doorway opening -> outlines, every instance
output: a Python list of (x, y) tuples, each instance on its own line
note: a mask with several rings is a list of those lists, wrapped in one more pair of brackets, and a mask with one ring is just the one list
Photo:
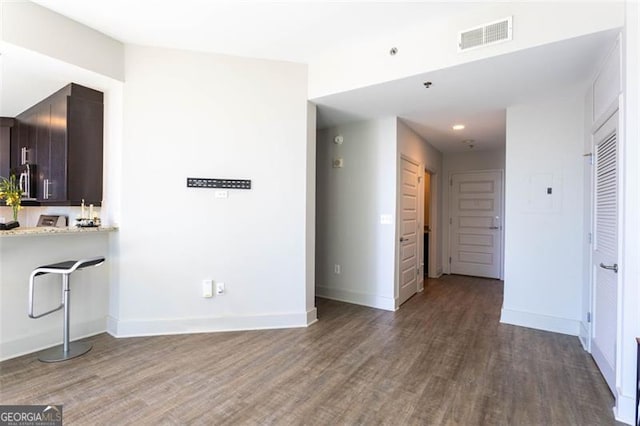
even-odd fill
[(431, 186), (432, 184), (432, 173), (425, 169), (424, 174), (424, 218), (423, 225), (424, 223), (423, 236), (423, 279), (427, 279), (429, 276), (429, 272), (430, 246), (433, 251), (434, 247), (430, 243), (430, 238), (432, 223), (431, 218), (432, 214), (432, 202), (431, 197), (433, 193)]

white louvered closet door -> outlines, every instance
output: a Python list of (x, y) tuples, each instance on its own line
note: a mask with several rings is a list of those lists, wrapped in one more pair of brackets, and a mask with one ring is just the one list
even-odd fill
[(615, 113), (594, 135), (595, 152), (594, 159), (594, 227), (592, 248), (593, 252), (593, 301), (592, 354), (606, 381), (615, 395), (615, 390), (617, 315), (618, 283), (617, 275), (618, 261), (618, 158), (618, 113)]

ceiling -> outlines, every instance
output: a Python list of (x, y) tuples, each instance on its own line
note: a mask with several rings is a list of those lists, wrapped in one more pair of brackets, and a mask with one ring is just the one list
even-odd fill
[(367, 38), (397, 31), (415, 25), (423, 25), (433, 19), (441, 19), (447, 15), (469, 11), (475, 5), (469, 2), (451, 1), (422, 1), (418, 2), (392, 1), (381, 2), (354, 0), (312, 1), (305, 0), (271, 1), (263, 0), (241, 1), (219, 0), (106, 0), (98, 1), (76, 0), (33, 0), (37, 3), (126, 43), (204, 51), (258, 58), (308, 63), (312, 57), (350, 40)]
[[(358, 120), (397, 116), (442, 152), (457, 152), (469, 150), (469, 144), (461, 141), (472, 139), (475, 150), (490, 150), (504, 147), (505, 140), (506, 108), (511, 105), (545, 99), (551, 93), (567, 92), (578, 87), (584, 90), (594, 76), (595, 70), (612, 46), (618, 33), (615, 29), (473, 62), (372, 86), (319, 98), (313, 100), (318, 106), (318, 127), (323, 128)], [(465, 124), (465, 129), (457, 132), (452, 129), (453, 124)], [(427, 81), (433, 82), (428, 90), (422, 84)]]
[[(126, 43), (160, 46), (304, 63), (339, 44), (398, 31), (413, 25), (424, 25), (427, 21), (470, 10), (483, 4), (457, 1), (449, 2), (369, 2), (353, 1), (319, 2), (294, 1), (282, 2), (259, 1), (237, 2), (214, 0), (186, 0), (176, 1), (126, 0), (93, 1), (79, 0), (35, 0), (40, 4)], [(577, 84), (586, 87), (596, 66), (615, 40), (616, 32), (610, 31), (569, 40), (334, 95), (313, 99), (318, 106), (318, 126), (324, 127), (360, 120), (392, 116), (398, 116), (442, 152), (464, 151), (470, 148), (460, 141), (472, 139), (475, 151), (504, 148), (506, 109), (509, 105), (532, 100)], [(55, 84), (33, 84), (33, 79), (45, 74), (46, 64), (41, 62), (34, 68), (34, 61), (13, 61), (3, 48), (3, 90), (1, 111), (20, 110), (15, 104), (26, 97), (41, 98), (50, 93), (35, 94), (36, 88)], [(462, 122), (467, 128), (455, 133), (450, 126)], [(424, 80), (434, 83), (428, 90), (423, 87)], [(10, 88), (16, 88), (14, 96), (10, 94)]]

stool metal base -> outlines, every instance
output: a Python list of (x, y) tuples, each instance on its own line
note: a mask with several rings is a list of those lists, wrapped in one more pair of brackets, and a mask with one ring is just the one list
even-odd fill
[(56, 362), (65, 361), (82, 355), (91, 350), (92, 346), (90, 343), (84, 342), (71, 342), (69, 345), (69, 350), (65, 353), (62, 345), (51, 348), (39, 353), (38, 359), (43, 362), (51, 363)]

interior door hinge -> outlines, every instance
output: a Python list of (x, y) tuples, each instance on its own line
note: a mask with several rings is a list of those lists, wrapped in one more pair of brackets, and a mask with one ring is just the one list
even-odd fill
[(449, 223), (452, 224), (452, 219), (451, 216), (449, 219)]
[(453, 186), (453, 181), (451, 177), (450, 182), (450, 186)]
[(422, 178), (421, 176), (418, 176), (418, 182), (421, 182)]
[(449, 264), (451, 264), (452, 260), (451, 256), (450, 258), (449, 256)]
[(587, 323), (591, 323), (591, 312), (587, 312)]
[(588, 234), (588, 240), (589, 244), (592, 244), (592, 234), (590, 231)]

